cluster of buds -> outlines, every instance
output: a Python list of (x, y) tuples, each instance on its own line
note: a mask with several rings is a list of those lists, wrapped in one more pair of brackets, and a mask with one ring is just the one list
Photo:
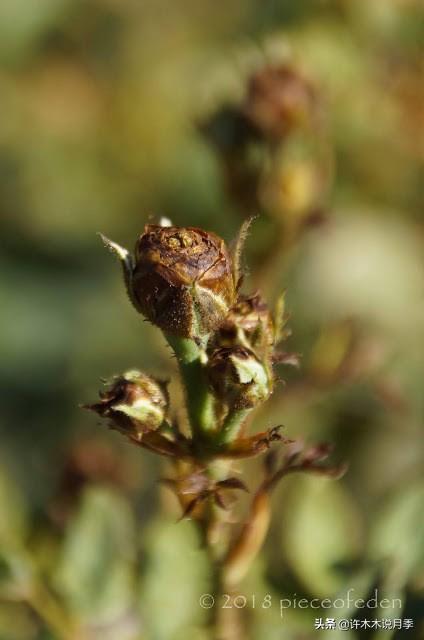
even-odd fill
[[(217, 457), (227, 455), (226, 447), (234, 447), (233, 436), (240, 435), (248, 413), (267, 399), (273, 391), (274, 383), (273, 365), (280, 321), (274, 318), (259, 294), (240, 295), (240, 246), (246, 233), (246, 224), (232, 252), (216, 234), (200, 229), (148, 224), (136, 243), (134, 256), (117, 244), (103, 237), (106, 246), (117, 255), (122, 265), (128, 294), (136, 310), (161, 329), (180, 362), (188, 407), (190, 438), (180, 425), (167, 422), (168, 398), (164, 385), (137, 371), (131, 371), (114, 380), (110, 388), (101, 394), (101, 402), (88, 406), (115, 427), (145, 445), (154, 430), (167, 443), (172, 443), (174, 456), (188, 458), (197, 451), (199, 438), (204, 446), (203, 456)], [(252, 438), (252, 453), (257, 451), (257, 440)], [(242, 448), (248, 453), (245, 441)], [(221, 440), (225, 432), (225, 445)]]
[[(241, 282), (239, 260), (247, 225), (245, 225), (231, 252), (223, 240), (213, 233), (192, 227), (181, 228), (165, 225), (147, 225), (136, 243), (134, 257), (130, 252), (103, 236), (104, 243), (120, 260), (129, 297), (136, 310), (160, 329), (177, 357), (187, 405), (186, 419), (181, 421), (181, 412), (172, 413), (166, 384), (137, 370), (131, 370), (113, 379), (106, 390), (101, 392), (99, 402), (85, 406), (109, 422), (109, 426), (121, 432), (135, 444), (173, 460), (175, 477), (166, 479), (166, 484), (174, 489), (179, 499), (184, 517), (193, 517), (201, 524), (208, 540), (208, 532), (217, 528), (211, 520), (211, 504), (226, 512), (230, 508), (226, 496), (237, 490), (248, 490), (243, 482), (231, 474), (231, 461), (258, 455), (268, 451), (274, 443), (281, 445), (291, 442), (281, 436), (279, 426), (251, 435), (246, 433), (247, 423), (253, 410), (269, 399), (275, 384), (273, 366), (277, 361), (294, 362), (296, 357), (277, 353), (278, 342), (287, 335), (281, 301), (273, 315), (259, 294), (245, 295), (239, 292)], [(217, 478), (215, 465), (218, 459), (224, 460)]]
[(221, 105), (200, 124), (200, 132), (217, 153), (222, 169), (227, 192), (243, 214), (248, 215), (260, 211), (270, 216), (282, 229), (283, 234), (291, 240), (310, 225), (321, 221), (324, 201), (332, 175), (332, 158), (330, 153), (324, 124), (322, 100), (315, 86), (297, 65), (291, 61), (266, 63), (253, 71), (246, 81), (245, 95), (237, 103)]
[(286, 64), (266, 66), (253, 74), (249, 80), (246, 97), (242, 109), (246, 116), (261, 136), (268, 139), (272, 142), (277, 142), (285, 137), (296, 127), (308, 125), (313, 117), (316, 108), (317, 98), (315, 89), (305, 77), (293, 66)]

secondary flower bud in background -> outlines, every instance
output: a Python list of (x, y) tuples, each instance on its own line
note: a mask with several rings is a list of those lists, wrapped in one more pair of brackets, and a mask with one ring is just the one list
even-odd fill
[(132, 281), (132, 294), (143, 314), (154, 324), (168, 333), (187, 338), (194, 338), (204, 336), (219, 327), (235, 300), (235, 289), (232, 260), (223, 240), (213, 233), (192, 227), (183, 228), (147, 225), (144, 232), (137, 241), (135, 252), (135, 263)]
[(252, 408), (267, 399), (272, 389), (272, 379), (267, 369), (250, 349), (239, 347), (232, 348), (220, 348), (213, 352), (207, 364), (208, 376), (211, 385), (217, 397), (226, 403), (230, 408), (239, 409)]
[(258, 293), (248, 296), (240, 296), (238, 301), (230, 311), (216, 336), (216, 346), (223, 347), (242, 346), (254, 350), (256, 355), (263, 356), (267, 355), (274, 343), (274, 328), (271, 314), (267, 305)]
[(315, 107), (316, 100), (315, 91), (306, 79), (297, 70), (286, 64), (281, 65), (271, 65), (261, 69), (250, 78), (244, 111), (250, 120), (265, 137), (278, 141), (286, 136), (293, 128), (307, 124), (311, 118)]
[(100, 402), (85, 407), (98, 413), (102, 417), (110, 418), (117, 428), (126, 432), (133, 432), (137, 435), (141, 435), (145, 432), (155, 430), (162, 424), (166, 416), (168, 405), (168, 397), (165, 384), (157, 381), (147, 375), (135, 370), (130, 370), (114, 380), (109, 389), (100, 393)]

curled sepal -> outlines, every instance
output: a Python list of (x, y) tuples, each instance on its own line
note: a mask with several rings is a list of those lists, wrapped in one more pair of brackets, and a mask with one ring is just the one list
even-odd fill
[(240, 490), (248, 493), (249, 489), (243, 481), (236, 477), (229, 477), (229, 478), (217, 482), (215, 486), (218, 488), (231, 489), (236, 490)]
[(234, 459), (248, 458), (257, 456), (269, 450), (273, 443), (290, 444), (294, 441), (282, 436), (280, 432), (281, 426), (276, 426), (266, 431), (258, 433), (249, 437), (240, 437), (236, 439), (228, 445), (222, 448), (216, 453), (215, 457)]
[[(155, 454), (180, 460), (192, 460), (192, 455), (188, 441), (183, 438), (176, 440), (172, 440), (166, 437), (157, 431), (149, 431), (140, 436), (136, 436), (124, 432), (131, 442), (148, 450)], [(112, 424), (112, 428), (116, 428)]]
[(226, 583), (230, 586), (238, 584), (248, 571), (253, 561), (261, 548), (268, 531), (271, 511), (270, 500), (272, 491), (283, 477), (294, 472), (309, 472), (323, 474), (333, 478), (339, 478), (346, 470), (346, 465), (342, 464), (334, 465), (326, 465), (320, 464), (326, 460), (333, 448), (325, 443), (316, 445), (304, 450), (301, 443), (292, 441), (291, 445), (288, 449), (281, 465), (277, 463), (276, 455), (269, 453), (265, 460), (265, 466), (266, 476), (253, 498), (247, 519), (243, 527), (231, 546), (223, 564), (223, 576)]
[(285, 295), (285, 290), (279, 296), (275, 305), (274, 312), (274, 343), (277, 344), (283, 340), (290, 336), (290, 330), (286, 326), (289, 317), (286, 312)]
[(216, 506), (227, 511), (231, 503), (231, 493), (234, 491), (243, 491), (248, 492), (247, 486), (239, 479), (235, 477), (229, 477), (223, 480), (218, 481), (214, 481), (205, 473), (203, 469), (198, 469), (187, 475), (175, 479), (169, 478), (162, 479), (161, 483), (174, 491), (180, 502), (183, 511), (180, 519), (201, 517), (202, 513), (201, 505), (205, 503), (207, 499), (211, 499)]
[(118, 258), (121, 264), (125, 284), (128, 296), (133, 305), (138, 312), (143, 312), (136, 298), (133, 294), (133, 276), (135, 264), (132, 256), (128, 250), (111, 240), (101, 233), (98, 234), (106, 248)]
[(157, 381), (151, 377), (137, 370), (131, 370), (126, 372), (121, 376), (115, 378), (107, 390), (100, 392), (100, 401), (84, 407), (95, 412), (103, 418), (108, 418), (115, 428), (136, 438), (140, 438), (145, 433), (157, 430), (163, 423), (166, 417), (169, 402), (165, 383)]
[(348, 468), (347, 464), (344, 462), (333, 464), (326, 462), (333, 449), (332, 445), (325, 443), (321, 443), (305, 449), (301, 443), (295, 442), (293, 447), (289, 448), (282, 462), (277, 469), (273, 469), (272, 473), (267, 472), (267, 476), (262, 486), (268, 491), (272, 491), (281, 479), (290, 474), (299, 472), (303, 472), (326, 476), (335, 479), (340, 479), (346, 472)]
[(249, 231), (251, 225), (255, 219), (256, 216), (251, 216), (245, 220), (241, 226), (231, 248), (231, 253), (234, 266), (234, 279), (237, 290), (241, 287), (243, 275), (241, 263), (241, 259), (244, 247)]
[(204, 503), (208, 499), (210, 495), (209, 491), (205, 490), (198, 494), (186, 504), (182, 514), (179, 519), (180, 521), (184, 519), (190, 519), (195, 516), (195, 513), (198, 507)]
[(217, 398), (224, 402), (231, 409), (251, 409), (267, 399), (272, 392), (272, 378), (268, 369), (257, 357), (253, 351), (247, 348), (239, 347), (216, 349), (212, 354), (207, 364), (207, 372), (209, 381)]

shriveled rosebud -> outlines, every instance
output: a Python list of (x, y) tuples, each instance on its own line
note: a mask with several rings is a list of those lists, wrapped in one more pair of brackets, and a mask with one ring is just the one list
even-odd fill
[(143, 314), (153, 323), (167, 333), (188, 338), (196, 338), (204, 336), (219, 327), (235, 300), (235, 287), (232, 261), (224, 241), (213, 233), (192, 227), (183, 228), (168, 226), (147, 225), (144, 232), (137, 241), (135, 252), (135, 263), (132, 281), (132, 294)]
[(248, 296), (240, 296), (238, 301), (230, 311), (224, 322), (217, 333), (216, 340), (217, 346), (223, 347), (242, 346), (254, 350), (257, 355), (264, 356), (270, 351), (274, 343), (274, 325), (271, 313), (267, 305), (258, 293)]
[(231, 408), (238, 409), (245, 409), (252, 408), (267, 399), (272, 390), (272, 378), (267, 368), (256, 356), (252, 350), (242, 347), (234, 347), (232, 348), (219, 348), (212, 353), (207, 365), (208, 377), (215, 394)]
[(110, 418), (113, 424), (119, 429), (125, 432), (130, 432), (140, 436), (145, 432), (156, 430), (164, 421), (168, 406), (168, 398), (165, 383), (158, 382), (149, 376), (136, 370), (130, 370), (115, 379), (110, 388), (100, 394), (101, 401), (85, 407), (98, 413), (102, 417)]
[(265, 137), (278, 140), (284, 137), (295, 127), (304, 124), (309, 121), (314, 110), (316, 101), (315, 91), (307, 80), (294, 68), (286, 64), (280, 65), (270, 65), (257, 71), (250, 79), (245, 106), (245, 112), (250, 120)]

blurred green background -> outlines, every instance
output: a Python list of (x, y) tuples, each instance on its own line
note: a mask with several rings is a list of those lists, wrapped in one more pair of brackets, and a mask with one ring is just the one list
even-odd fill
[[(158, 461), (103, 429), (77, 405), (95, 400), (101, 379), (135, 366), (166, 378), (175, 368), (158, 332), (136, 316), (126, 298), (117, 266), (96, 237), (98, 231), (131, 248), (151, 215), (165, 215), (177, 224), (203, 226), (231, 240), (244, 215), (226, 189), (219, 155), (197, 127), (223, 104), (240, 101), (251, 70), (280, 57), (301, 68), (317, 89), (325, 116), (324, 137), (332, 159), (333, 177), (324, 199), (325, 223), (310, 227), (270, 271), (264, 287), (271, 296), (286, 287), (291, 330), (289, 348), (303, 355), (300, 371), (280, 370), (286, 382), (256, 419), (257, 427), (283, 422), (289, 436), (335, 443), (336, 457), (350, 461), (349, 472), (341, 482), (294, 477), (275, 494), (273, 524), (264, 551), (243, 588), (244, 594), (271, 594), (275, 604), (282, 596), (332, 597), (353, 587), (361, 598), (377, 587), (382, 595), (403, 599), (404, 611), (379, 611), (373, 617), (412, 617), (415, 629), (407, 631), (343, 632), (342, 638), (423, 638), (424, 536), (423, 432), (424, 326), (423, 252), (424, 163), (424, 7), (421, 0), (228, 0), (223, 4), (209, 0), (2, 0), (0, 7), (0, 158), (1, 278), (0, 625), (0, 640), (35, 640), (61, 637), (54, 624), (58, 616), (42, 584), (47, 584), (69, 613), (89, 630), (89, 639), (208, 639), (197, 597), (209, 588), (208, 569), (190, 521), (174, 524), (180, 512), (171, 497), (155, 483), (161, 474)], [(251, 639), (339, 637), (339, 631), (313, 631), (314, 610), (287, 609), (282, 621), (277, 607), (248, 611)], [(269, 241), (285, 224), (263, 210), (248, 241), (246, 255), (252, 287)], [(253, 487), (258, 464), (248, 467)]]

